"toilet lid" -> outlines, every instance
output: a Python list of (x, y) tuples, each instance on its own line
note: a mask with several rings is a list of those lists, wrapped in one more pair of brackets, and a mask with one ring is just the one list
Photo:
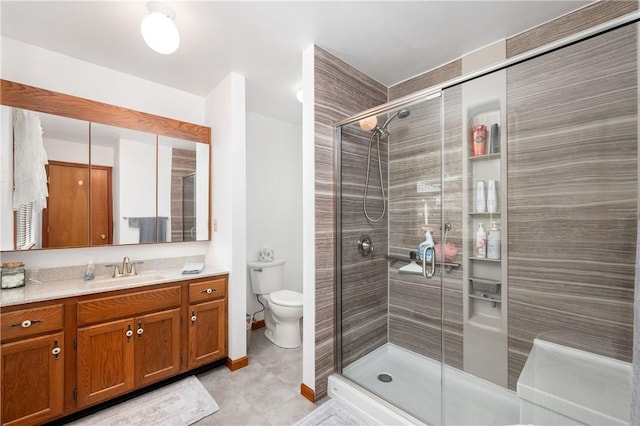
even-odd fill
[(278, 290), (280, 291), (273, 292), (269, 294), (269, 299), (274, 303), (278, 305), (290, 307), (299, 307), (303, 305), (302, 298), (302, 293), (294, 291), (288, 290)]

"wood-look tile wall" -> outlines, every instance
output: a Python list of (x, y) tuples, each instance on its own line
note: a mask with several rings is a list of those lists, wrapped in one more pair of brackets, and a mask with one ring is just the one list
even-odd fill
[(580, 344), (593, 352), (628, 361), (632, 355), (636, 228), (638, 197), (638, 142), (637, 41), (636, 26), (628, 26), (515, 66), (508, 70), (508, 144), (509, 354), (509, 387), (514, 388), (535, 337), (542, 332), (561, 331), (580, 339)]
[[(187, 232), (186, 239), (184, 232), (184, 223), (186, 222), (188, 226), (195, 226), (195, 210), (188, 205), (194, 205), (194, 200), (195, 194), (192, 187), (183, 188), (183, 181), (184, 177), (194, 173), (196, 169), (196, 151), (173, 148), (172, 151), (171, 176), (171, 199), (170, 203), (171, 215), (171, 242), (192, 240)], [(185, 201), (187, 204), (187, 208), (185, 212)]]
[[(316, 311), (316, 331), (315, 396), (317, 400), (327, 394), (327, 378), (334, 370), (335, 348), (336, 256), (335, 252), (336, 208), (334, 123), (358, 112), (385, 103), (388, 89), (320, 48), (315, 47), (315, 165), (316, 181), (315, 186), (316, 222), (316, 278), (315, 289)], [(343, 257), (347, 263), (345, 277), (347, 284), (345, 326), (347, 348), (359, 351), (361, 344), (377, 344), (380, 332), (386, 336), (386, 320), (381, 320), (382, 316), (386, 317), (386, 299), (376, 300), (380, 295), (380, 279), (370, 279), (377, 274), (383, 274), (386, 287), (386, 261), (382, 256), (386, 251), (386, 241), (374, 242), (380, 255), (373, 259), (360, 257), (352, 251), (356, 248), (355, 235), (344, 235), (349, 241), (344, 244), (353, 250), (344, 250)], [(380, 225), (384, 230), (368, 226), (360, 210), (361, 192), (364, 186), (364, 174), (362, 170), (366, 165), (366, 147), (363, 134), (354, 129), (350, 152), (348, 159), (351, 163), (344, 178), (346, 188), (350, 188), (343, 206), (349, 225), (348, 229), (356, 229), (360, 232), (369, 232), (377, 239), (377, 235), (386, 234), (386, 225)], [(373, 183), (371, 190), (374, 195), (379, 184)], [(346, 353), (345, 360), (354, 357)], [(360, 306), (363, 298), (368, 301)]]
[[(416, 251), (424, 236), (420, 228), (424, 223), (424, 202), (428, 204), (430, 221), (436, 242), (442, 242), (443, 234), (439, 227), (440, 222), (451, 222), (452, 228), (447, 237), (447, 241), (456, 245), (462, 254), (461, 187), (461, 91), (459, 87), (450, 90), (442, 99), (438, 98), (410, 107), (411, 115), (406, 119), (394, 121), (390, 127), (389, 168), (389, 212), (390, 234), (389, 255), (408, 259), (410, 251)], [(437, 360), (441, 360), (443, 324), (441, 303), (445, 303), (444, 333), (447, 343), (446, 362), (462, 369), (462, 275), (460, 270), (450, 270), (434, 278), (425, 280), (422, 276), (400, 273), (399, 268), (407, 262), (399, 262), (389, 267), (389, 342)], [(441, 163), (441, 100), (445, 109), (445, 129), (444, 164)], [(445, 180), (442, 188), (441, 175), (444, 171)], [(460, 254), (456, 262), (461, 262)], [(444, 283), (444, 296), (441, 292)]]

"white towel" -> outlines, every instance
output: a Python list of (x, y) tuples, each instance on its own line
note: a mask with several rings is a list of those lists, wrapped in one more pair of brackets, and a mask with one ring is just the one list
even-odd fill
[(48, 161), (42, 138), (42, 130), (39, 117), (36, 112), (20, 109), (14, 109), (13, 123), (14, 127), (14, 179), (13, 210), (17, 210), (23, 205), (33, 202), (33, 207), (38, 212), (46, 208), (48, 192), (45, 166)]

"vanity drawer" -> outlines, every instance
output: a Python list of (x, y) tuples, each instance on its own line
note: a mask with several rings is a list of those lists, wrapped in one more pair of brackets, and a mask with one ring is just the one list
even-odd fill
[(213, 300), (223, 298), (226, 296), (226, 284), (227, 282), (226, 277), (222, 277), (202, 282), (189, 284), (189, 299), (190, 303)]
[(26, 337), (38, 334), (62, 329), (64, 325), (64, 313), (62, 304), (58, 304), (49, 306), (33, 308), (29, 308), (1, 314), (1, 333), (2, 341)]
[(159, 289), (142, 291), (114, 296), (98, 298), (78, 302), (77, 307), (77, 326), (93, 323), (111, 320), (124, 317), (138, 315), (147, 312), (151, 312), (180, 306), (181, 302), (181, 287), (178, 285)]

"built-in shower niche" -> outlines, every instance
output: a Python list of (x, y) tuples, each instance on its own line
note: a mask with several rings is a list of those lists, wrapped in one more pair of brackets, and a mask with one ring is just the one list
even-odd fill
[(499, 330), (501, 326), (501, 305), (502, 301), (501, 286), (501, 282), (499, 281), (480, 278), (469, 278), (470, 287), (469, 294), (469, 314), (470, 322), (476, 325), (493, 328)]

